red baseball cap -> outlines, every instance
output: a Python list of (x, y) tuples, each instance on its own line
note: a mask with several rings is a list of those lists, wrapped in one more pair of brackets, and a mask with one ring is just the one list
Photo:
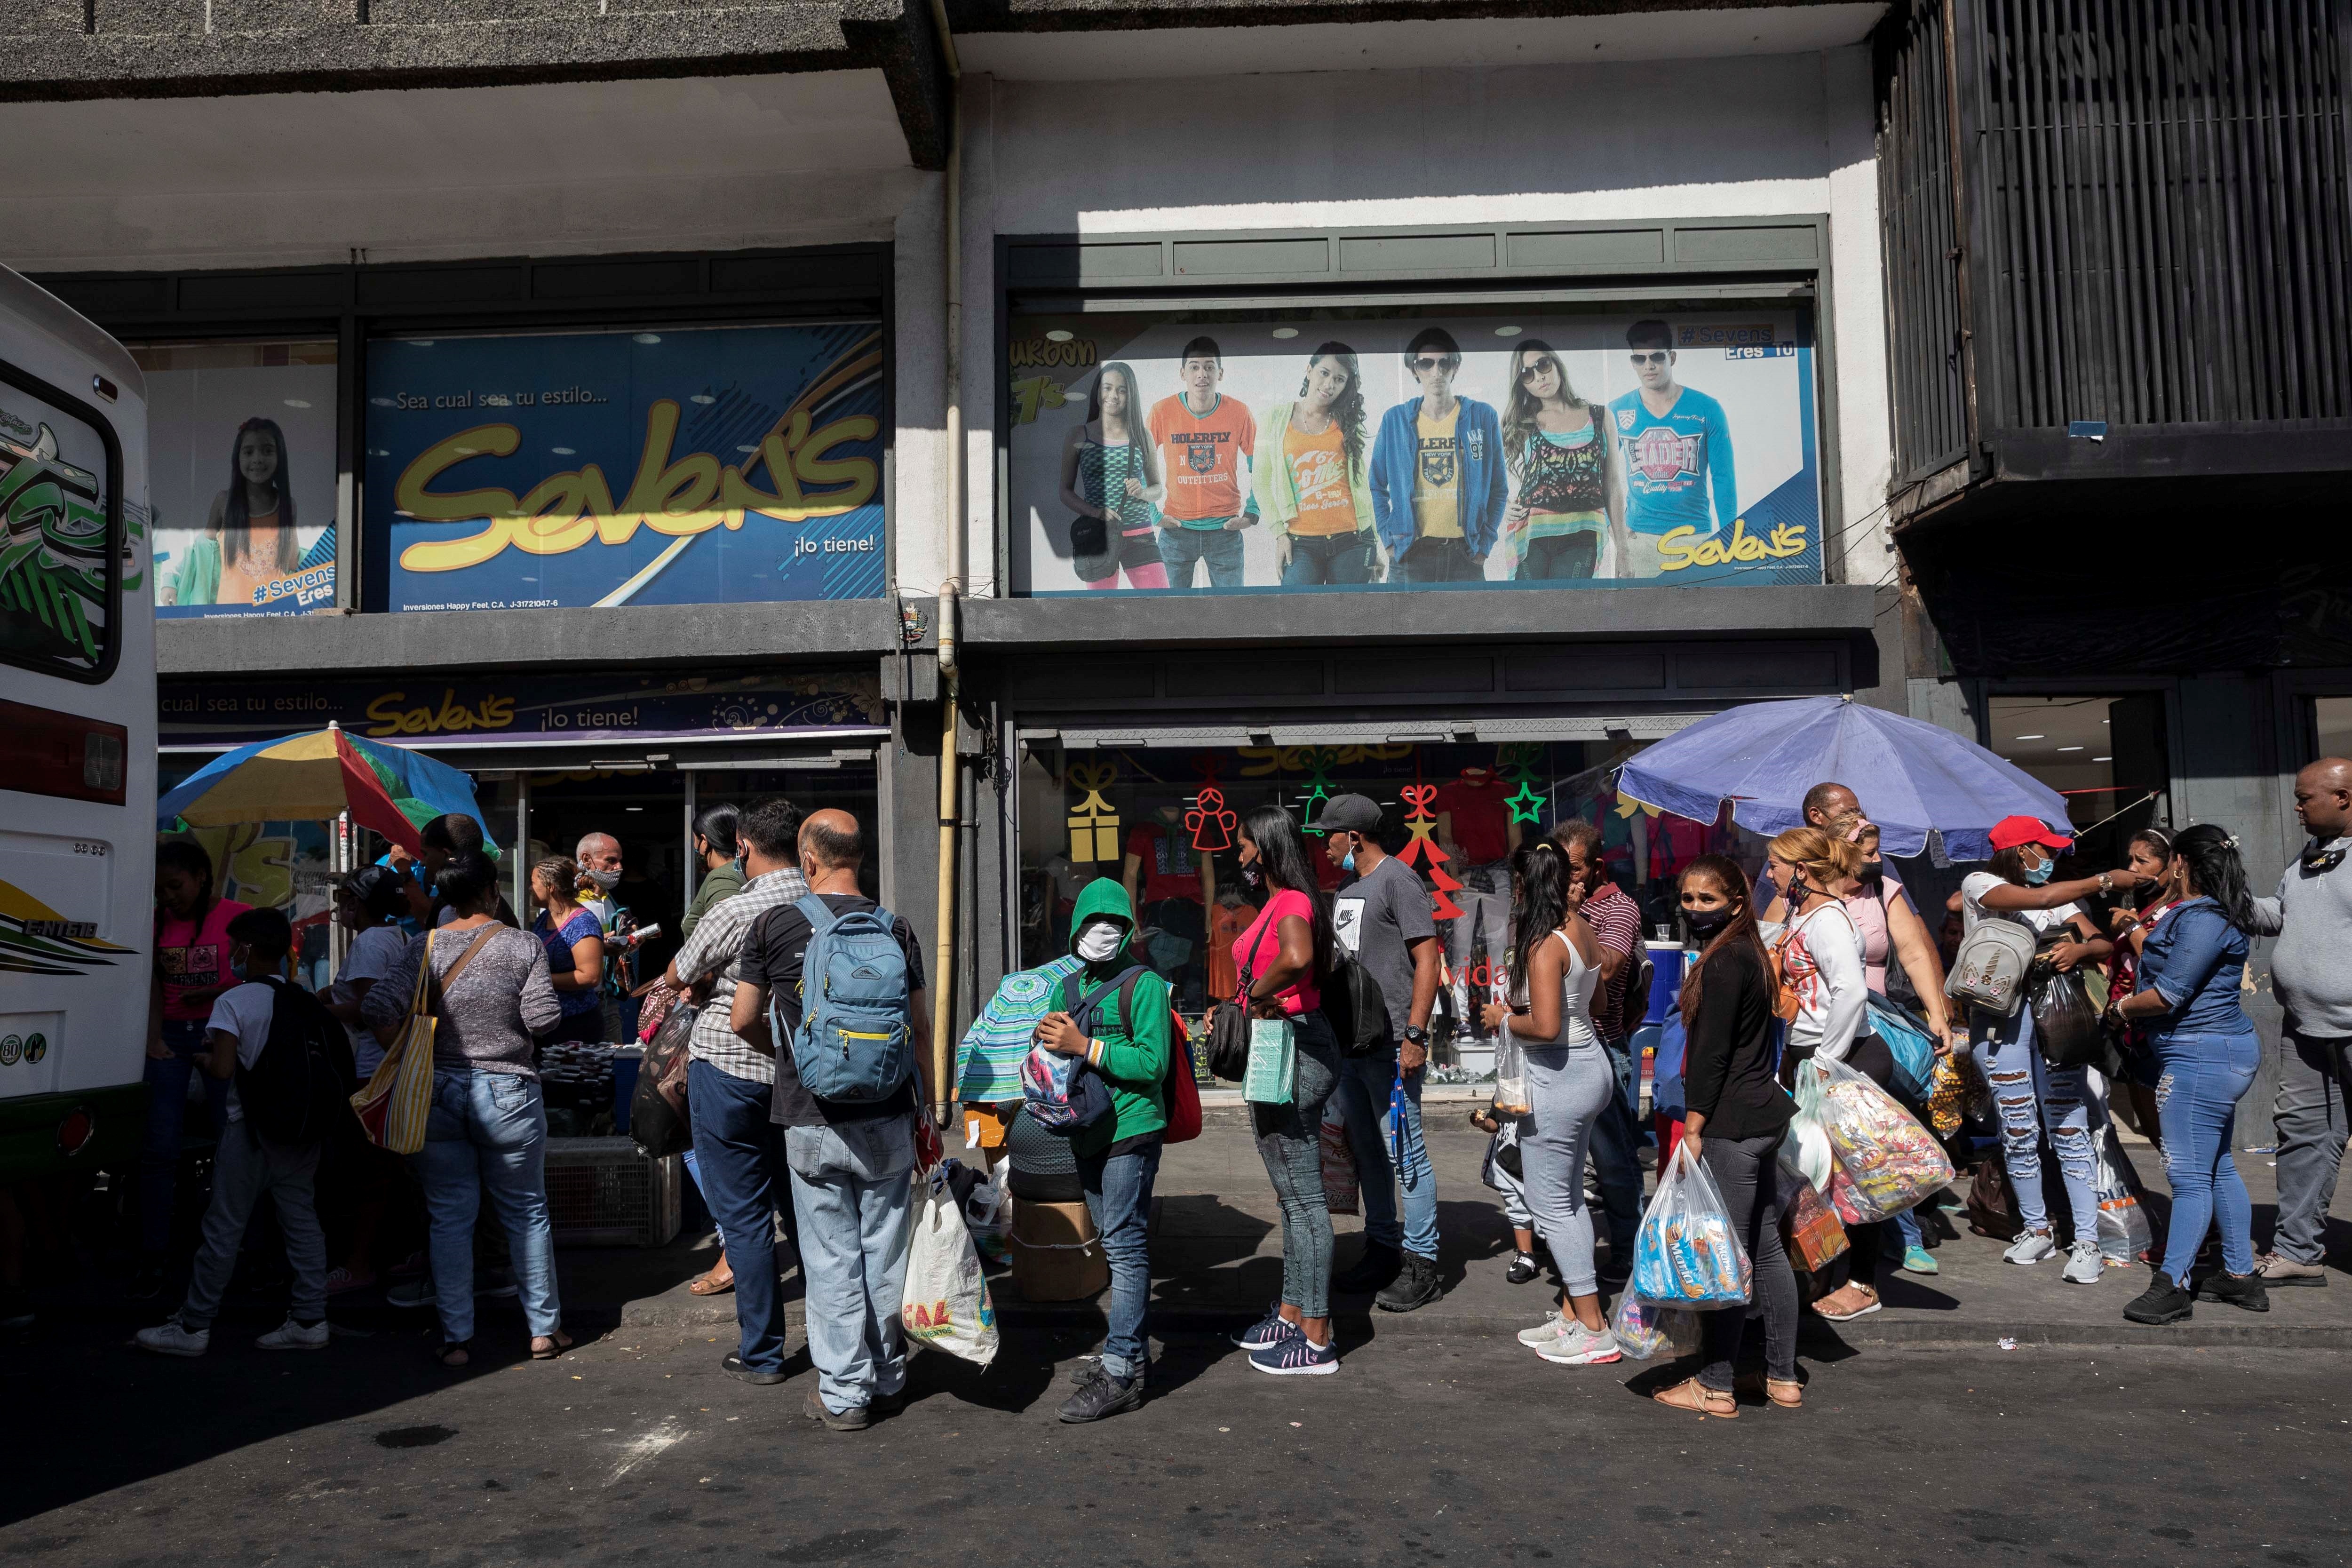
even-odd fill
[(2072, 837), (2051, 829), (2040, 820), (2021, 815), (2014, 815), (2002, 818), (1990, 831), (1990, 842), (1995, 850), (2010, 849), (2029, 843), (2037, 843), (2054, 849), (2070, 847), (2074, 841)]

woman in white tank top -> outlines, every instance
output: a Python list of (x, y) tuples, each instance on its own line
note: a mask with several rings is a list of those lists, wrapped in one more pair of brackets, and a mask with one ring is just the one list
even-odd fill
[(1622, 1353), (1601, 1317), (1591, 1215), (1584, 1198), (1584, 1169), (1591, 1126), (1617, 1089), (1614, 1072), (1591, 1020), (1590, 1003), (1600, 978), (1598, 938), (1573, 907), (1567, 862), (1556, 846), (1548, 841), (1522, 848), (1514, 858), (1516, 946), (1512, 988), (1528, 998), (1524, 1012), (1491, 1005), (1486, 1016), (1489, 1029), (1507, 1026), (1525, 1055), (1529, 1110), (1519, 1130), (1526, 1204), (1559, 1270), (1566, 1291), (1559, 1312), (1518, 1337), (1547, 1361), (1571, 1365), (1615, 1363)]

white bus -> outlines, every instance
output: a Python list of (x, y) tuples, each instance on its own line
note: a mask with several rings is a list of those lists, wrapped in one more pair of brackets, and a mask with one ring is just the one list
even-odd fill
[(147, 589), (147, 412), (142, 374), (123, 347), (47, 292), (0, 267), (0, 1183), (76, 1167), (129, 1170), (143, 1134), (155, 828), (157, 709), (152, 593)]

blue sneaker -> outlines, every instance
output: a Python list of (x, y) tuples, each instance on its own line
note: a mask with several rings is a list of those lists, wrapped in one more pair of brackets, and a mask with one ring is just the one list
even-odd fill
[(1902, 1270), (1917, 1275), (1934, 1276), (1939, 1273), (1939, 1266), (1933, 1254), (1922, 1247), (1913, 1246), (1906, 1248), (1901, 1267)]
[(1280, 1344), (1286, 1339), (1297, 1336), (1300, 1331), (1297, 1325), (1281, 1316), (1280, 1302), (1270, 1307), (1266, 1315), (1250, 1327), (1233, 1336), (1232, 1342), (1240, 1348), (1255, 1352)]
[(1294, 1326), (1280, 1342), (1253, 1352), (1250, 1363), (1258, 1371), (1275, 1375), (1321, 1375), (1337, 1372), (1339, 1362), (1335, 1344), (1317, 1345)]

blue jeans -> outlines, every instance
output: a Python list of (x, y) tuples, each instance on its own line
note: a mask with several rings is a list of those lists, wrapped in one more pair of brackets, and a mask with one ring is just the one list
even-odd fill
[(510, 1260), (530, 1333), (552, 1336), (560, 1327), (560, 1307), (544, 1170), (547, 1128), (541, 1085), (519, 1074), (436, 1066), (425, 1145), (411, 1161), (424, 1190), (429, 1226), (429, 1253), (444, 1341), (455, 1344), (471, 1340), (474, 1331), (474, 1230), (485, 1193), (508, 1237)]
[[(1358, 1166), (1367, 1239), (1370, 1244), (1408, 1250), (1433, 1261), (1439, 1249), (1434, 1176), (1422, 1131), (1421, 1101), (1425, 1068), (1406, 1076), (1402, 1172), (1395, 1170), (1390, 1154), (1391, 1090), (1397, 1073), (1397, 1055), (1393, 1051), (1342, 1060), (1338, 1094)], [(1400, 1226), (1396, 1183), (1402, 1175), (1403, 1224)]]
[(1157, 1140), (1114, 1158), (1107, 1152), (1076, 1157), (1087, 1207), (1101, 1239), (1110, 1275), (1108, 1331), (1100, 1359), (1104, 1372), (1121, 1380), (1143, 1376), (1149, 1364), (1146, 1319), (1151, 1286), (1148, 1238), (1153, 1189), (1163, 1145)]
[(2049, 1068), (2036, 1047), (2031, 1006), (2021, 1005), (2014, 1016), (2003, 1020), (1980, 1010), (1971, 1010), (1970, 1029), (1976, 1058), (1988, 1081), (2001, 1126), (2004, 1163), (2024, 1228), (2055, 1235), (2045, 1204), (2039, 1139), (2045, 1129), (2061, 1168), (2076, 1239), (2096, 1239), (2095, 1160), (2090, 1136), (2090, 1097), (2083, 1068)]
[(241, 1120), (226, 1127), (214, 1163), (212, 1197), (204, 1222), (203, 1241), (193, 1262), (189, 1288), (177, 1317), (190, 1330), (206, 1330), (217, 1316), (233, 1275), (252, 1215), (264, 1192), (271, 1198), (294, 1279), (289, 1299), (289, 1318), (302, 1322), (318, 1322), (326, 1313), (326, 1247), (316, 1212), (315, 1182), (320, 1161), (320, 1147), (290, 1148), (264, 1143)]
[(2162, 1072), (2155, 1091), (2162, 1133), (2167, 1171), (2173, 1195), (2163, 1268), (2163, 1274), (2184, 1286), (2210, 1223), (2220, 1227), (2224, 1267), (2235, 1275), (2252, 1271), (2250, 1195), (2232, 1157), (2234, 1110), (2252, 1084), (2261, 1057), (2260, 1037), (2251, 1031), (2241, 1035), (2178, 1035), (2156, 1044)]
[(905, 1381), (905, 1346), (898, 1316), (902, 1304), (915, 1152), (911, 1118), (898, 1116), (827, 1126), (787, 1128), (784, 1136), (802, 1269), (810, 1352), (819, 1373), (818, 1395), (836, 1415), (899, 1392)]
[(1290, 557), (1282, 573), (1282, 586), (1363, 584), (1369, 583), (1372, 546), (1370, 532), (1360, 532), (1326, 536), (1289, 535)]
[(1593, 1121), (1590, 1135), (1591, 1152), (1601, 1194), (1602, 1217), (1610, 1247), (1610, 1266), (1612, 1276), (1630, 1270), (1643, 1205), (1643, 1176), (1638, 1154), (1643, 1142), (1632, 1108), (1638, 1090), (1630, 1047), (1619, 1041), (1602, 1042), (1615, 1082), (1616, 1091)]
[(782, 1366), (785, 1329), (775, 1258), (773, 1214), (780, 1201), (788, 1203), (781, 1128), (770, 1120), (773, 1086), (738, 1078), (698, 1058), (688, 1065), (688, 1089), (692, 1131), (701, 1191), (722, 1233), (734, 1237), (726, 1256), (734, 1278), (741, 1362), (753, 1370), (774, 1371)]
[(1404, 584), (1422, 584), (1480, 581), (1485, 577), (1484, 563), (1472, 558), (1465, 541), (1459, 537), (1420, 538), (1394, 561), (1396, 580)]
[(1162, 528), (1156, 531), (1156, 542), (1171, 588), (1192, 588), (1195, 563), (1206, 563), (1210, 587), (1219, 589), (1241, 587), (1244, 583), (1244, 535), (1224, 528), (1199, 529), (1180, 526), (1174, 529)]
[(184, 1139), (190, 1077), (204, 1075), (206, 1131), (216, 1139), (223, 1125), (229, 1080), (214, 1079), (204, 1073), (197, 1058), (206, 1051), (205, 1024), (191, 1020), (164, 1020), (162, 1037), (172, 1054), (162, 1059), (146, 1058), (142, 1077), (149, 1089), (146, 1126), (140, 1156), (140, 1208), (141, 1245), (148, 1266), (158, 1266), (169, 1247), (177, 1169)]

